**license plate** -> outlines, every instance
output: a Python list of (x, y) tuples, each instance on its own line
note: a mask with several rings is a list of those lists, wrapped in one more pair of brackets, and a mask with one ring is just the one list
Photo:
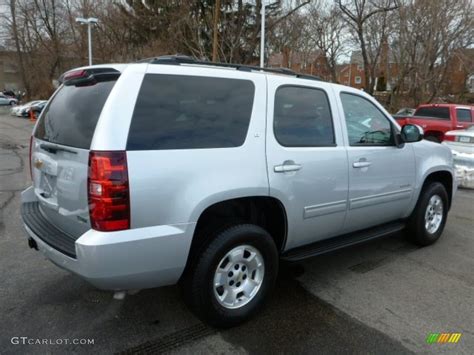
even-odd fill
[(469, 143), (470, 141), (470, 137), (466, 136), (460, 136), (459, 138), (459, 142), (465, 143)]

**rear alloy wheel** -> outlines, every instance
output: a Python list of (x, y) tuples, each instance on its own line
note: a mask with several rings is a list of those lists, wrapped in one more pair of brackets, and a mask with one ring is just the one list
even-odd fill
[(219, 263), (214, 274), (214, 295), (222, 307), (229, 309), (236, 309), (244, 306), (251, 301), (257, 294), (263, 282), (265, 270), (264, 259), (258, 250), (252, 246), (248, 245), (241, 245), (234, 248), (226, 254)]
[(424, 246), (432, 244), (438, 240), (442, 233), (446, 222), (448, 207), (448, 195), (444, 186), (438, 182), (433, 182), (423, 188), (416, 206), (412, 215), (409, 220), (408, 229), (411, 239), (418, 245)]
[(278, 271), (278, 252), (273, 240), (267, 231), (258, 226), (250, 224), (239, 224), (227, 228), (217, 233), (203, 249), (194, 263), (183, 277), (181, 284), (184, 296), (193, 311), (204, 321), (214, 326), (221, 327), (231, 327), (243, 322), (255, 314), (262, 306), (268, 294), (274, 285)]

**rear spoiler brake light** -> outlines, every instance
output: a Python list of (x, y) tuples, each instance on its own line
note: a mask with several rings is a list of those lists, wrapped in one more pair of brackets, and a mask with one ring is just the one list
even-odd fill
[(71, 85), (75, 85), (79, 86), (84, 85), (92, 85), (99, 81), (104, 81), (116, 79), (121, 74), (118, 70), (111, 68), (91, 68), (87, 69), (82, 69), (70, 71), (63, 74), (59, 79), (59, 83), (67, 86)]

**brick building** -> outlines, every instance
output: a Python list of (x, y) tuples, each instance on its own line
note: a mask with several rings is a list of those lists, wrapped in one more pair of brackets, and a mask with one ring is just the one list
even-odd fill
[(366, 87), (364, 72), (364, 67), (362, 58), (361, 51), (352, 51), (349, 63), (345, 64), (339, 65), (337, 69), (337, 79), (338, 83), (356, 88), (361, 89)]
[[(338, 66), (337, 71), (337, 77), (338, 83), (360, 89), (365, 89), (366, 85), (363, 60), (361, 50), (352, 51), (349, 62)], [(376, 76), (373, 89), (382, 88), (382, 91), (388, 91), (392, 89), (397, 78), (399, 68), (387, 44), (385, 44), (381, 51), (379, 63), (377, 64), (376, 71)]]
[(445, 92), (451, 94), (460, 94), (466, 92), (474, 93), (474, 48), (467, 48), (453, 51), (453, 53), (448, 63), (448, 67), (447, 71)]
[(267, 66), (271, 68), (288, 68), (297, 72), (318, 76), (326, 80), (330, 80), (330, 74), (327, 63), (327, 59), (323, 52), (319, 50), (315, 50), (307, 53), (294, 52), (289, 49), (285, 49), (279, 53), (274, 53), (269, 56)]

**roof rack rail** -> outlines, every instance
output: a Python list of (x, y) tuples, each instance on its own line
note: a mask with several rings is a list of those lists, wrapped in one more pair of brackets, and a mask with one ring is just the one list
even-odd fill
[(243, 71), (262, 71), (271, 73), (288, 75), (297, 77), (298, 78), (322, 81), (320, 77), (307, 74), (298, 73), (288, 68), (263, 68), (256, 66), (240, 64), (225, 63), (198, 60), (186, 55), (164, 55), (166, 56), (153, 57), (140, 60), (136, 63), (162, 64), (171, 65), (177, 65), (186, 64), (199, 65), (214, 66), (228, 68), (232, 68)]

